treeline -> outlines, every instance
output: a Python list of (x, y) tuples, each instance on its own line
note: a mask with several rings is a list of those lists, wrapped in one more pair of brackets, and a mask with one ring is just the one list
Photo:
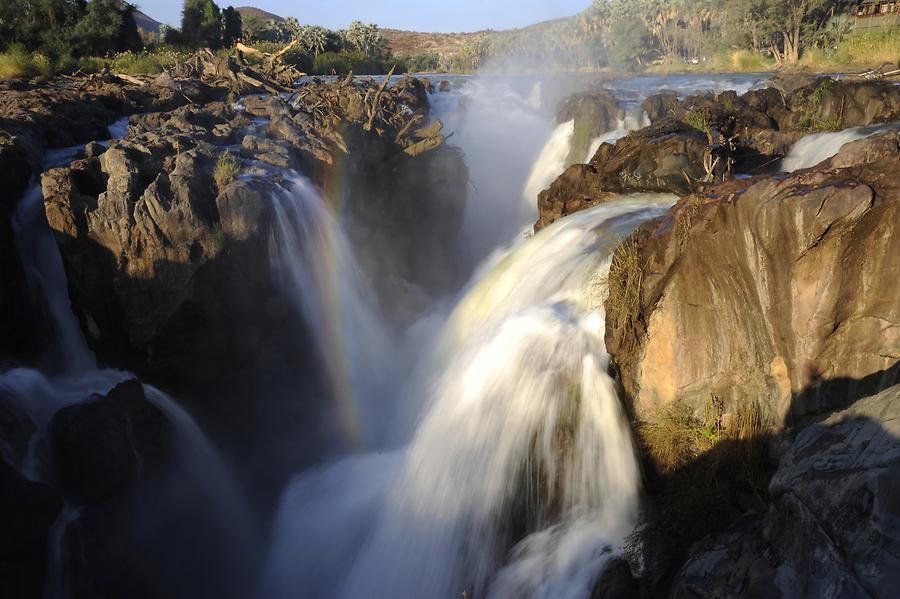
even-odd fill
[(68, 60), (78, 56), (104, 54), (111, 52), (139, 50), (144, 46), (134, 18), (135, 6), (116, 0), (4, 0), (0, 0), (0, 49), (7, 50), (13, 47), (30, 52), (39, 52), (50, 61), (59, 62)]
[[(749, 67), (762, 62), (751, 60), (756, 57), (778, 65), (795, 65), (807, 54), (831, 58), (835, 63), (848, 62), (852, 57), (839, 55), (840, 45), (853, 31), (853, 19), (848, 12), (855, 3), (844, 0), (595, 0), (590, 8), (575, 17), (551, 24), (516, 31), (496, 32), (465, 44), (456, 60), (460, 68), (474, 70), (493, 64), (502, 69), (512, 66), (543, 68), (596, 68), (611, 67), (627, 70), (639, 70), (652, 64), (663, 65), (701, 64), (721, 55), (742, 56), (750, 59)], [(897, 46), (895, 31), (889, 41)]]

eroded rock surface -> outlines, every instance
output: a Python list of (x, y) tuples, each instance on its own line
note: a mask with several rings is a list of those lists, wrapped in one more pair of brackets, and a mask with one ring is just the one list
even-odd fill
[[(685, 195), (701, 191), (736, 174), (757, 175), (776, 171), (781, 160), (800, 139), (813, 133), (900, 120), (900, 87), (885, 82), (863, 81), (838, 81), (823, 77), (783, 91), (774, 87), (752, 90), (741, 96), (732, 90), (716, 94), (708, 92), (680, 98), (673, 92), (664, 91), (646, 99), (642, 106), (653, 126), (635, 132), (613, 143), (603, 143), (587, 165), (575, 164), (538, 197), (539, 218), (534, 228), (540, 229), (564, 216), (606, 201), (621, 193), (644, 192), (667, 192)], [(575, 109), (581, 107), (589, 98), (575, 96), (570, 101)], [(605, 104), (595, 103), (592, 110), (597, 111)]]
[[(619, 366), (623, 386), (640, 414), (652, 413), (675, 402), (685, 402), (700, 413), (713, 398), (735, 409), (749, 401), (759, 405), (773, 424), (790, 424), (807, 415), (839, 407), (842, 400), (863, 390), (882, 388), (893, 381), (900, 356), (900, 297), (893, 285), (900, 273), (900, 231), (896, 230), (900, 221), (900, 154), (888, 152), (871, 162), (841, 168), (810, 169), (790, 176), (730, 182), (701, 197), (684, 199), (666, 217), (643, 225), (633, 237), (641, 271), (632, 273), (624, 297), (609, 297), (606, 343)], [(855, 145), (832, 160), (843, 165), (866, 153)], [(866, 141), (873, 148), (891, 147), (895, 132)]]

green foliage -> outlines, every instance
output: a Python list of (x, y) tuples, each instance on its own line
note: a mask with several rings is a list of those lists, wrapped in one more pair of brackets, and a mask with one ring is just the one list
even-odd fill
[(222, 11), (222, 42), (225, 47), (231, 47), (242, 37), (242, 16), (233, 6), (229, 6)]
[[(325, 52), (314, 58), (312, 72), (321, 75), (344, 75), (351, 71), (357, 74), (375, 75), (387, 73), (396, 61), (390, 58), (375, 59), (368, 57), (357, 51), (344, 51), (342, 52)], [(404, 71), (398, 68), (396, 72)]]
[(608, 298), (606, 304), (607, 318), (621, 325), (630, 323), (636, 312), (639, 305), (643, 278), (643, 267), (637, 242), (630, 237), (618, 246), (612, 257), (608, 276), (605, 281), (608, 292)]
[(12, 44), (4, 53), (0, 54), (0, 79), (43, 77), (51, 77), (54, 73), (54, 68), (48, 56), (38, 53), (28, 53), (21, 44)]
[(226, 151), (220, 155), (216, 163), (214, 171), (214, 179), (218, 190), (221, 191), (229, 184), (235, 180), (239, 174), (241, 169), (241, 164), (239, 160)]
[(685, 124), (695, 129), (708, 134), (710, 131), (710, 124), (706, 112), (699, 110), (693, 110), (686, 113), (682, 119)]
[(124, 25), (124, 18), (115, 0), (92, 0), (87, 6), (86, 14), (78, 22), (75, 28), (75, 35), (80, 54), (88, 54), (101, 55), (117, 48), (121, 32)]
[(443, 66), (444, 64), (440, 55), (436, 53), (423, 53), (404, 59), (407, 69), (412, 72), (438, 72), (444, 70)]
[(220, 10), (213, 0), (185, 0), (182, 13), (182, 20), (181, 37), (184, 44), (193, 47), (208, 47), (214, 49), (221, 47), (222, 43), (222, 22)]
[(652, 52), (652, 44), (650, 31), (639, 19), (627, 16), (615, 20), (610, 28), (608, 45), (609, 49), (609, 64), (615, 68), (627, 71), (633, 71), (643, 66)]

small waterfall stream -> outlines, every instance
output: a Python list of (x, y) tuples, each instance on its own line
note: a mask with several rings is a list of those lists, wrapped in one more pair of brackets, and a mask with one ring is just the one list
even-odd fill
[[(28, 417), (35, 429), (30, 439), (26, 455), (18, 461), (4, 444), (0, 444), (4, 459), (18, 469), (21, 475), (31, 480), (48, 482), (54, 477), (48, 434), (51, 420), (59, 410), (106, 394), (119, 383), (135, 377), (130, 373), (97, 367), (96, 358), (88, 347), (72, 309), (61, 255), (46, 219), (40, 184), (35, 182), (20, 201), (12, 221), (17, 246), (33, 301), (50, 332), (41, 369), (15, 368), (0, 372), (0, 397)], [(238, 579), (245, 576), (244, 585), (250, 585), (250, 576), (234, 573), (251, 567), (260, 542), (257, 525), (246, 504), (242, 493), (216, 450), (190, 415), (171, 398), (159, 390), (145, 385), (146, 397), (174, 424), (177, 461), (173, 479), (182, 476), (197, 488), (215, 522), (215, 528), (226, 533), (226, 551), (232, 555), (229, 578)], [(80, 506), (66, 504), (51, 532), (45, 597), (59, 599), (72, 595), (67, 581), (65, 540), (67, 528), (81, 516)], [(70, 163), (78, 154), (82, 146), (49, 151), (44, 160), (43, 170)], [(152, 500), (147, 504), (158, 518), (167, 518), (183, 507), (178, 504), (167, 505)], [(127, 132), (128, 118), (110, 125), (111, 136), (121, 136)], [(177, 539), (165, 540), (171, 550), (177, 548)], [(166, 546), (146, 550), (167, 551)]]
[(785, 172), (791, 172), (815, 166), (836, 155), (845, 144), (858, 140), (866, 138), (888, 129), (899, 126), (893, 123), (892, 125), (880, 125), (865, 127), (854, 127), (835, 132), (826, 132), (809, 135), (799, 140), (791, 149), (789, 153), (782, 161), (781, 170)]

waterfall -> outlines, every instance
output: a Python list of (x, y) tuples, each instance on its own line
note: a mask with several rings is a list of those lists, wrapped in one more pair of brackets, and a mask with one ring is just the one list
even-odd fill
[[(0, 372), (0, 401), (26, 416), (34, 426), (25, 456), (16, 455), (7, 443), (0, 439), (0, 455), (27, 479), (48, 482), (54, 478), (48, 468), (50, 423), (59, 410), (107, 394), (118, 384), (134, 377), (130, 372), (97, 368), (95, 357), (87, 345), (72, 307), (61, 254), (46, 219), (41, 187), (36, 182), (20, 200), (12, 219), (12, 228), (35, 311), (49, 332), (42, 369), (14, 368)], [(163, 499), (161, 489), (151, 485), (146, 503), (138, 504), (143, 516), (150, 510), (155, 515), (145, 524), (140, 516), (124, 534), (134, 533), (141, 525), (153, 528), (152, 535), (170, 534), (162, 539), (163, 546), (150, 547), (138, 542), (150, 562), (164, 554), (176, 554), (184, 545), (179, 535), (193, 535), (196, 531), (182, 527), (173, 535), (156, 529), (164, 518), (182, 519), (195, 507), (183, 492), (187, 481), (203, 499), (202, 512), (212, 514), (217, 530), (223, 532), (231, 560), (228, 565), (228, 581), (245, 577), (243, 584), (248, 585), (259, 541), (254, 521), (241, 493), (216, 450), (189, 415), (172, 399), (153, 387), (145, 386), (146, 396), (175, 426), (176, 464), (168, 475), (173, 482), (179, 475), (184, 477), (169, 486), (178, 487), (178, 501), (168, 502)], [(52, 528), (48, 558), (46, 596), (54, 599), (71, 595), (65, 577), (66, 550), (65, 537), (68, 526), (80, 518), (82, 509), (67, 503)], [(82, 145), (47, 152), (43, 169), (69, 164), (82, 150)], [(110, 127), (111, 136), (122, 134), (128, 123), (126, 118)], [(222, 548), (215, 547), (197, 556), (198, 563), (216, 559), (208, 557)], [(181, 563), (174, 572), (180, 572), (186, 563)]]
[(623, 118), (618, 120), (615, 129), (605, 133), (593, 139), (590, 144), (584, 162), (587, 163), (591, 161), (599, 148), (604, 143), (613, 143), (632, 132), (649, 125), (649, 119), (645, 111), (639, 106), (626, 106)]
[(431, 99), (433, 116), (443, 121), (449, 144), (457, 147), (463, 152), (470, 174), (470, 188), (466, 204), (458, 251), (469, 268), (473, 269), (498, 246), (508, 243), (537, 219), (536, 201), (537, 192), (530, 198), (523, 198), (523, 183), (528, 180), (541, 151), (554, 136), (553, 116), (539, 107), (553, 102), (536, 103), (541, 96), (536, 83), (531, 89), (520, 92), (506, 79), (473, 79), (462, 91), (434, 95)]
[(382, 441), (388, 426), (383, 420), (390, 412), (388, 383), (397, 378), (394, 372), (397, 356), (392, 354), (393, 341), (386, 328), (375, 299), (356, 262), (345, 234), (329, 211), (325, 202), (308, 179), (293, 175), (287, 188), (280, 188), (273, 193), (275, 226), (270, 246), (270, 254), (273, 270), (284, 291), (304, 317), (310, 328), (323, 366), (327, 372), (327, 383), (338, 406), (345, 435), (352, 444), (365, 446)]
[[(278, 517), (263, 596), (282, 597), (303, 588), (323, 597), (453, 597), (467, 590), (471, 596), (518, 597), (587, 597), (604, 561), (617, 550), (635, 522), (639, 475), (630, 434), (606, 368), (608, 360), (603, 341), (602, 283), (612, 247), (641, 221), (662, 213), (674, 199), (670, 196), (642, 196), (602, 205), (560, 221), (507, 253), (468, 290), (449, 319), (434, 356), (421, 362), (423, 414), (408, 446), (391, 455), (355, 456), (296, 479), (285, 493)], [(326, 557), (309, 558), (308, 541), (322, 538)]]
[(12, 220), (13, 230), (18, 253), (21, 258), (33, 307), (45, 314), (45, 319), (55, 342), (48, 344), (48, 363), (62, 372), (75, 373), (93, 369), (96, 362), (86, 343), (77, 320), (72, 312), (63, 264), (59, 249), (47, 223), (40, 185), (34, 184), (20, 201)]
[(536, 210), (538, 194), (548, 187), (567, 167), (567, 158), (570, 152), (570, 146), (575, 128), (575, 121), (571, 120), (558, 125), (541, 151), (527, 180), (522, 195), (526, 205)]
[(836, 132), (826, 132), (809, 135), (799, 140), (792, 148), (781, 164), (781, 171), (790, 172), (815, 166), (837, 154), (844, 145), (850, 142), (869, 137), (897, 125), (856, 127)]

